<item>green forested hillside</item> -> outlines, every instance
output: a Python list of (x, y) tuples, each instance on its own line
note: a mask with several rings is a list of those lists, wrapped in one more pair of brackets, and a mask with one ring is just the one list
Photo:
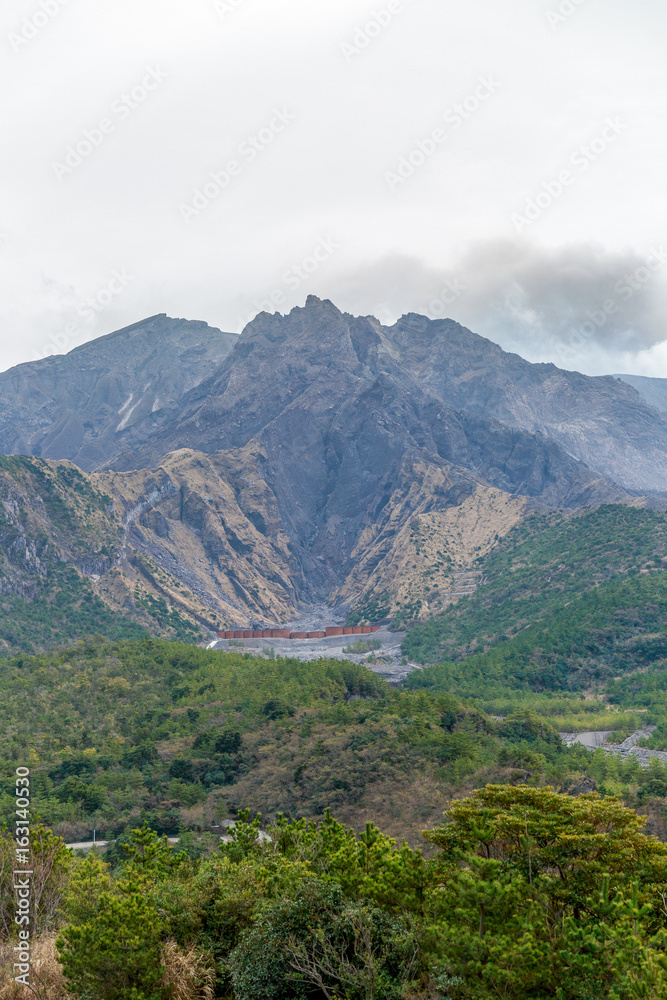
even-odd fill
[[(530, 628), (536, 643), (552, 629), (567, 631), (569, 618), (573, 629), (614, 628), (614, 616), (636, 608), (636, 631), (660, 629), (660, 616), (654, 604), (663, 600), (662, 577), (667, 538), (667, 518), (660, 513), (617, 505), (610, 505), (569, 516), (560, 514), (534, 515), (520, 524), (479, 564), (485, 580), (476, 593), (410, 631), (404, 643), (404, 653), (415, 662), (427, 664), (445, 660), (459, 660), (501, 646)], [(568, 678), (557, 675), (545, 683), (569, 686)], [(565, 638), (562, 654), (567, 657), (569, 646)], [(639, 591), (637, 578), (641, 573), (644, 589)], [(603, 647), (614, 638), (601, 636)], [(586, 683), (582, 675), (572, 683)], [(586, 646), (581, 646), (581, 656), (587, 656)]]
[[(112, 837), (144, 820), (160, 832), (176, 833), (180, 827), (203, 830), (246, 807), (270, 815), (321, 817), (330, 806), (342, 820), (360, 828), (374, 816), (390, 834), (415, 841), (424, 825), (437, 819), (448, 797), (492, 780), (550, 781), (563, 788), (576, 786), (586, 774), (634, 804), (649, 773), (630, 763), (561, 744), (556, 728), (591, 728), (604, 707), (573, 695), (547, 699), (529, 708), (517, 698), (504, 720), (497, 721), (444, 690), (396, 691), (363, 666), (336, 660), (308, 663), (210, 651), (187, 645), (151, 639), (114, 643), (99, 638), (50, 654), (17, 657), (0, 663), (0, 768), (5, 776), (24, 763), (33, 770), (34, 805), (43, 821), (70, 840), (89, 837), (94, 827), (100, 836)], [(603, 727), (621, 732), (638, 726), (642, 716), (624, 712), (625, 702), (618, 711), (604, 711)], [(0, 803), (3, 817), (9, 819), (12, 800), (7, 782)]]
[[(377, 798), (397, 792), (390, 827), (401, 833), (421, 828), (402, 796), (414, 795), (428, 815), (435, 815), (445, 799), (439, 790), (430, 803), (428, 787), (447, 773), (457, 776), (494, 761), (498, 753), (492, 723), (444, 695), (436, 698), (396, 693), (366, 668), (336, 660), (313, 663), (216, 653), (181, 644), (156, 641), (108, 643), (98, 639), (57, 653), (8, 660), (0, 667), (3, 698), (0, 708), (3, 774), (10, 774), (17, 761), (27, 760), (35, 773), (36, 804), (43, 819), (68, 836), (82, 836), (94, 826), (112, 837), (137, 819), (146, 819), (159, 831), (175, 832), (181, 824), (204, 827), (242, 807), (302, 815), (322, 815), (327, 806), (335, 806), (343, 816), (361, 818)], [(11, 799), (5, 798), (3, 814), (7, 815)]]
[[(242, 808), (316, 817), (332, 806), (343, 821), (359, 825), (372, 816), (392, 835), (414, 837), (440, 810), (448, 795), (517, 774), (569, 788), (587, 774), (608, 790), (622, 792), (631, 805), (640, 801), (647, 773), (599, 754), (563, 748), (554, 730), (599, 728), (625, 735), (644, 722), (658, 725), (651, 746), (667, 748), (667, 705), (660, 686), (667, 671), (667, 581), (661, 568), (665, 522), (663, 515), (636, 509), (611, 506), (572, 517), (538, 516), (521, 525), (484, 563), (486, 582), (475, 595), (408, 635), (405, 648), (428, 659), (444, 648), (450, 656), (411, 674), (398, 692), (365, 668), (336, 660), (312, 663), (216, 652), (161, 640), (114, 641), (100, 637), (46, 654), (17, 656), (0, 663), (2, 763), (7, 774), (15, 761), (26, 760), (35, 769), (40, 815), (70, 839), (87, 836), (93, 828), (110, 837), (144, 819), (161, 832), (174, 832), (181, 826), (203, 829)], [(56, 596), (53, 609), (83, 633), (110, 611), (90, 594), (76, 601), (71, 590), (69, 602)], [(14, 627), (40, 630), (38, 600), (28, 617)], [(123, 623), (108, 619), (107, 629), (118, 636)], [(78, 576), (68, 585), (86, 588)]]
[(609, 682), (614, 676), (644, 669), (667, 658), (667, 577), (661, 572), (647, 576), (636, 576), (604, 583), (568, 602), (561, 608), (545, 612), (535, 623), (524, 628), (513, 638), (497, 641), (487, 652), (469, 655), (466, 659), (446, 661), (411, 674), (407, 682), (409, 688), (435, 687), (453, 691), (464, 697), (493, 697), (502, 690), (512, 689), (543, 692), (578, 691)]
[(131, 618), (109, 607), (95, 593), (89, 581), (79, 575), (73, 567), (62, 563), (51, 567), (48, 577), (31, 598), (8, 594), (0, 595), (0, 642), (7, 649), (29, 653), (73, 641), (73, 637), (99, 634), (112, 639), (138, 638), (146, 634), (146, 628)]
[[(69, 462), (50, 462), (27, 456), (0, 456), (0, 651), (33, 653), (95, 634), (114, 639), (137, 638), (150, 632), (192, 641), (201, 637), (200, 627), (154, 596), (137, 590), (135, 598), (122, 583), (119, 565), (123, 534), (122, 511), (116, 508), (110, 497), (95, 486), (90, 478)], [(106, 573), (104, 589), (93, 585)]]

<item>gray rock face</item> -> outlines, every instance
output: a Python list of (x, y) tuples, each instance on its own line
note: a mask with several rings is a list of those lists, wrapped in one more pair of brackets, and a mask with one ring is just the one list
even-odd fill
[[(67, 355), (19, 366), (0, 375), (0, 451), (70, 459), (88, 471), (104, 464), (136, 467), (150, 464), (175, 447), (187, 446), (211, 452), (241, 446), (279, 420), (274, 432), (294, 433), (294, 421), (341, 426), (327, 417), (358, 414), (348, 425), (350, 435), (358, 429), (359, 406), (368, 414), (383, 410), (385, 430), (393, 420), (428, 426), (425, 439), (434, 439), (438, 453), (511, 490), (527, 480), (531, 496), (541, 494), (539, 464), (544, 465), (554, 446), (626, 489), (641, 493), (667, 491), (667, 380), (586, 376), (528, 362), (449, 320), (432, 320), (410, 313), (392, 327), (382, 327), (376, 319), (344, 315), (329, 302), (310, 297), (305, 308), (294, 310), (287, 316), (260, 314), (239, 337), (197, 323), (157, 316), (80, 347)], [(498, 445), (491, 460), (479, 436)], [(312, 428), (299, 426), (298, 433), (305, 445)]]
[(173, 404), (221, 363), (236, 343), (237, 335), (224, 333), (203, 323), (168, 318), (163, 313), (77, 348), (68, 354), (21, 365), (0, 374), (0, 453), (33, 455), (51, 459), (69, 459), (88, 472), (114, 456), (118, 450), (117, 440), (122, 431), (141, 421), (150, 423), (151, 415)]
[(405, 360), (406, 367), (434, 393), (465, 413), (491, 418), (523, 431), (542, 434), (592, 469), (629, 490), (640, 492), (667, 492), (667, 423), (647, 401), (636, 380), (623, 382), (612, 376), (592, 377), (559, 369), (551, 364), (532, 364), (449, 320), (431, 321), (410, 313), (387, 332)]
[[(534, 480), (528, 494), (541, 494), (534, 481), (540, 461), (548, 463), (554, 445), (595, 472), (636, 493), (667, 492), (667, 424), (633, 387), (611, 376), (591, 377), (525, 361), (450, 320), (432, 320), (410, 313), (392, 327), (383, 327), (373, 317), (357, 318), (341, 313), (329, 302), (310, 297), (305, 308), (293, 310), (288, 316), (261, 314), (244, 331), (232, 353), (208, 381), (200, 383), (178, 410), (161, 410), (160, 419), (149, 426), (138, 423), (124, 435), (123, 450), (135, 453), (158, 431), (150, 446), (123, 461), (147, 463), (173, 447), (185, 445), (211, 451), (241, 446), (278, 419), (283, 430), (310, 406), (305, 422), (320, 424), (328, 409), (358, 413), (360, 406), (383, 412), (385, 427), (400, 412), (399, 421), (425, 424), (427, 438), (438, 439), (438, 453), (475, 470), (514, 491), (522, 480)], [(489, 471), (489, 457), (477, 440), (484, 426), (484, 438), (502, 439), (507, 461)]]
[[(451, 328), (447, 324), (429, 323), (431, 357), (405, 323), (386, 330), (375, 319), (345, 316), (330, 303), (310, 297), (305, 308), (295, 309), (287, 316), (261, 314), (246, 328), (232, 352), (217, 370), (175, 406), (120, 432), (126, 451), (110, 463), (117, 471), (153, 467), (163, 455), (185, 447), (209, 454), (252, 451), (257, 457), (257, 471), (276, 499), (283, 525), (291, 540), (298, 570), (313, 588), (312, 599), (325, 596), (349, 574), (359, 538), (368, 525), (380, 525), (404, 498), (414, 497), (415, 506), (424, 499), (419, 486), (425, 469), (440, 470), (443, 494), (430, 500), (443, 509), (461, 503), (479, 481), (559, 507), (628, 499), (623, 490), (586, 467), (545, 434), (510, 426), (472, 406), (452, 405), (448, 388), (437, 381)], [(477, 352), (485, 356), (487, 342), (463, 330)], [(456, 365), (467, 366), (466, 352)]]

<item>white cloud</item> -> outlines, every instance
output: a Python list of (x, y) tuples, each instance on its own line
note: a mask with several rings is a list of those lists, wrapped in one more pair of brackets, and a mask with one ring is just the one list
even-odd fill
[[(642, 259), (659, 240), (667, 137), (659, 126), (667, 80), (663, 51), (667, 14), (656, 0), (631, 8), (620, 0), (587, 0), (554, 29), (546, 19), (557, 0), (472, 0), (466, 5), (443, 4), (441, 0), (402, 0), (402, 11), (350, 61), (340, 48), (387, 3), (346, 0), (313, 4), (312, 0), (241, 0), (220, 13), (213, 0), (142, 0), (70, 0), (17, 52), (8, 37), (40, 9), (39, 0), (7, 0), (0, 14), (2, 130), (5, 155), (0, 171), (0, 366), (18, 363), (72, 322), (80, 303), (104, 288), (114, 270), (128, 270), (134, 280), (81, 334), (90, 338), (158, 311), (200, 319), (231, 330), (277, 287), (286, 271), (305, 258), (320, 238), (333, 238), (340, 248), (301, 288), (287, 289), (285, 307), (302, 302), (308, 292), (400, 311), (423, 308), (438, 292), (440, 279), (478, 268), (481, 277), (451, 307), (452, 316), (505, 343), (554, 361), (568, 324), (578, 321), (624, 264)], [(655, 282), (580, 350), (581, 365), (624, 356), (632, 365), (661, 338), (663, 284)], [(294, 112), (295, 122), (191, 225), (185, 226), (178, 208), (210, 172), (222, 169), (246, 138), (265, 126), (276, 106)], [(621, 116), (628, 130), (531, 225), (527, 240), (517, 242), (511, 216), (567, 163), (574, 150), (599, 134), (609, 116)], [(160, 66), (167, 78), (73, 173), (58, 182), (51, 167), (67, 147), (99, 124), (122, 93), (133, 88), (151, 66)], [(439, 125), (447, 111), (467, 98), (485, 75), (500, 81), (499, 89), (398, 189), (390, 192), (384, 174)], [(480, 301), (486, 287), (496, 312)], [(584, 260), (589, 271), (575, 277)]]

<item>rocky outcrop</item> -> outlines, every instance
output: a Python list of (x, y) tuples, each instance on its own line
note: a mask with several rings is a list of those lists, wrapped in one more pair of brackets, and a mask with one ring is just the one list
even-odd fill
[(70, 463), (49, 463), (39, 459), (1, 456), (0, 461), (0, 593), (32, 599), (56, 566), (64, 564), (72, 565), (83, 575), (104, 574), (114, 565), (120, 545), (121, 529), (110, 497), (93, 486), (88, 478)]
[[(581, 468), (575, 473), (576, 462), (585, 464), (591, 472), (638, 493), (667, 492), (667, 424), (633, 387), (611, 376), (594, 378), (523, 360), (450, 320), (432, 320), (410, 313), (392, 327), (384, 327), (372, 317), (360, 318), (341, 313), (332, 303), (310, 297), (305, 308), (293, 310), (288, 316), (261, 314), (246, 328), (232, 352), (212, 376), (171, 409), (165, 407), (150, 425), (138, 422), (121, 436), (125, 467), (153, 464), (167, 451), (187, 446), (208, 452), (242, 446), (259, 434), (282, 446), (298, 428), (299, 444), (306, 450), (324, 433), (336, 440), (362, 432), (367, 438), (374, 420), (379, 437), (398, 425), (410, 434), (418, 446), (436, 450), (441, 457), (478, 473), (501, 488), (547, 498), (549, 486), (558, 484), (548, 502), (586, 502), (586, 498), (567, 497), (567, 488), (583, 485)], [(384, 465), (385, 451), (378, 451), (378, 465)], [(568, 457), (577, 461), (567, 469)]]
[(242, 626), (254, 621), (288, 621), (298, 599), (294, 578), (299, 572), (272, 493), (256, 472), (257, 456), (251, 452), (211, 456), (185, 449), (165, 457), (156, 470), (138, 470), (134, 472), (96, 474), (92, 478), (98, 488), (109, 491), (126, 510), (123, 567), (130, 576), (137, 573), (146, 578), (147, 561), (152, 568), (153, 584), (164, 573), (172, 597), (179, 596), (181, 587), (210, 610), (210, 622)]
[(635, 379), (629, 385), (612, 376), (592, 377), (558, 369), (552, 364), (532, 364), (450, 320), (431, 321), (410, 313), (385, 333), (399, 354), (407, 370), (432, 392), (466, 414), (499, 421), (504, 426), (543, 436), (595, 471), (627, 489), (641, 492), (667, 492), (667, 424), (643, 397)]
[[(216, 616), (221, 607), (210, 581), (193, 577), (193, 587), (187, 587), (188, 551), (184, 548), (174, 562), (176, 575), (152, 558), (148, 546), (141, 546), (140, 520), (154, 516), (160, 521), (159, 505), (168, 503), (180, 491), (166, 471), (144, 475), (141, 493), (123, 496), (108, 479), (86, 475), (69, 461), (54, 462), (32, 457), (0, 455), (0, 650), (39, 648), (56, 640), (70, 642), (97, 630), (141, 635), (141, 630), (161, 636), (195, 638), (201, 635), (201, 626), (212, 631), (224, 624), (225, 618)], [(90, 614), (81, 616), (81, 607), (85, 604)]]

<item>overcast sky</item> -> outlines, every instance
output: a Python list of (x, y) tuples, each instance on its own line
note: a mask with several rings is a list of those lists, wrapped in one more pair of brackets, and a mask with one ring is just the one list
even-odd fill
[(385, 324), (410, 311), (451, 317), (526, 357), (594, 374), (623, 371), (667, 377), (667, 155), (667, 10), (660, 0), (375, 0), (4, 0), (0, 13), (2, 136), (0, 219), (0, 368), (64, 350), (157, 312), (200, 320), (237, 333), (260, 308), (284, 312), (314, 293), (353, 313), (376, 314)]

